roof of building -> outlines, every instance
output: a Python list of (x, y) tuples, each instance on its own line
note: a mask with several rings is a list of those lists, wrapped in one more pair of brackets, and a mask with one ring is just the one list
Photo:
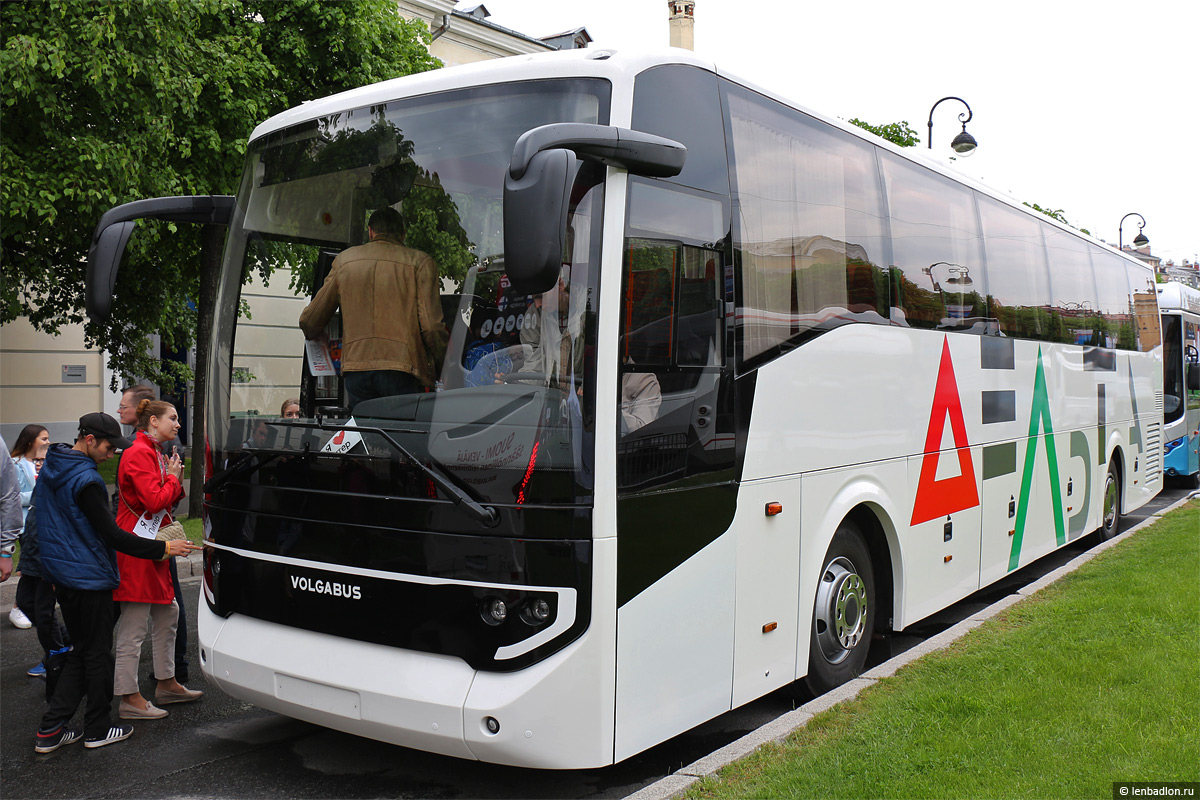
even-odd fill
[(497, 24), (485, 18), (490, 15), (485, 6), (481, 4), (466, 10), (453, 9), (452, 16), (457, 19), (463, 19), (482, 26), (548, 49), (557, 49), (551, 44), (523, 33)]

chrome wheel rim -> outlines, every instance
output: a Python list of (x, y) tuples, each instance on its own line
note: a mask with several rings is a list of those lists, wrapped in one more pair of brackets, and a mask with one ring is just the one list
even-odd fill
[(823, 571), (819, 585), (814, 620), (816, 636), (823, 655), (829, 663), (836, 664), (844, 660), (861, 640), (864, 634), (869, 600), (865, 581), (856, 573), (854, 565), (845, 557), (838, 557), (830, 562)]
[(1116, 522), (1118, 503), (1118, 484), (1111, 472), (1106, 479), (1103, 502), (1103, 526), (1105, 531), (1112, 531)]

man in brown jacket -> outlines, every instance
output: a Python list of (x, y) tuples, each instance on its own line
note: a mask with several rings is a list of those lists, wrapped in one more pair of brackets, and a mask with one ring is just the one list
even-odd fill
[(374, 212), (367, 223), (370, 242), (345, 250), (336, 257), (321, 289), (300, 315), (299, 326), (308, 340), (320, 338), (338, 305), (342, 305), (343, 327), (341, 367), (351, 409), (358, 403), (371, 398), (419, 392), (433, 385), (448, 341), (440, 301), (438, 268), (431, 255), (404, 246), (405, 225), (401, 214), (389, 206)]

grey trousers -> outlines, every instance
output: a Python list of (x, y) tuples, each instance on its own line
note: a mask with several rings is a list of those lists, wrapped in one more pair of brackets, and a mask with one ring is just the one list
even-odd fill
[(172, 678), (175, 674), (174, 650), (179, 610), (177, 603), (159, 604), (120, 602), (121, 614), (117, 624), (114, 646), (115, 654), (114, 695), (121, 696), (139, 692), (138, 677), (138, 667), (143, 643), (149, 626), (151, 638), (151, 647), (155, 676), (161, 680)]

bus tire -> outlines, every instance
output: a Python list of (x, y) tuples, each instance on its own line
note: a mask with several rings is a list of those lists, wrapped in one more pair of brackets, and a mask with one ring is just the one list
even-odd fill
[(870, 644), (876, 609), (875, 586), (872, 561), (860, 530), (851, 521), (843, 521), (836, 532), (825, 557), (818, 584), (810, 633), (810, 657), (806, 683), (814, 695), (819, 695), (858, 676), (862, 671)]
[(1099, 537), (1101, 541), (1106, 541), (1114, 537), (1119, 530), (1121, 514), (1121, 481), (1114, 461), (1109, 464), (1102, 497), (1102, 523), (1099, 529)]

